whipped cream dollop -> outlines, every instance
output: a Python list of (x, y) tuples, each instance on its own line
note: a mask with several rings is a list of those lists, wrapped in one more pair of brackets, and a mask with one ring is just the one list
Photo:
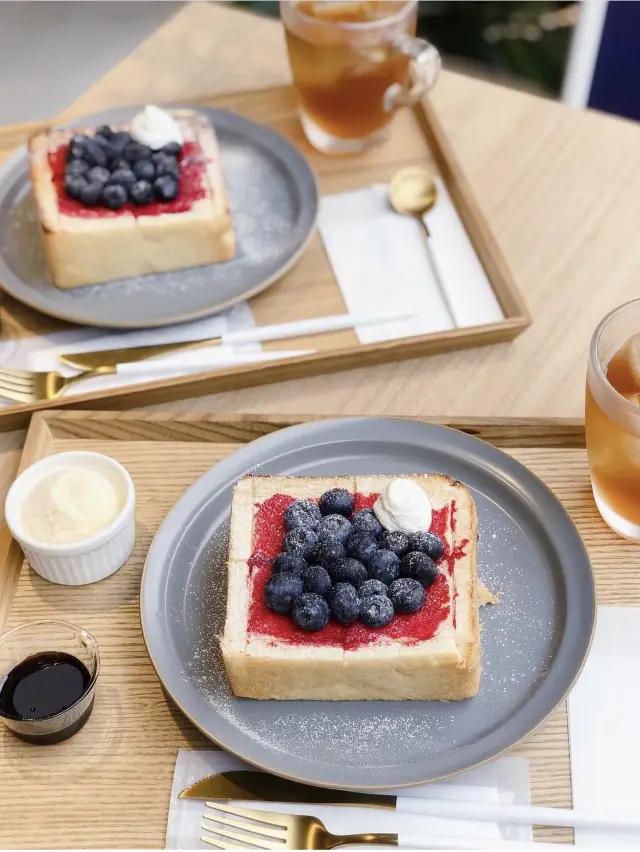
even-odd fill
[(411, 479), (396, 478), (389, 483), (380, 494), (373, 507), (374, 513), (384, 528), (391, 531), (414, 532), (425, 530), (429, 530), (432, 518), (432, 509), (430, 501), (424, 490)]
[(50, 474), (37, 483), (26, 496), (22, 509), (22, 521), (25, 531), (33, 538), (46, 544), (70, 544), (92, 537), (111, 524), (118, 516), (124, 504), (114, 485), (102, 472), (90, 468), (74, 467)]
[(147, 105), (143, 111), (135, 116), (131, 123), (130, 134), (138, 142), (154, 150), (158, 150), (168, 144), (173, 142), (183, 145), (183, 136), (179, 125), (170, 113), (154, 105)]

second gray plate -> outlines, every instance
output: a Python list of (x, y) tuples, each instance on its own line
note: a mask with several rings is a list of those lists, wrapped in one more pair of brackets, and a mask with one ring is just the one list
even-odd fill
[[(151, 544), (142, 580), (140, 613), (149, 655), (164, 686), (186, 716), (210, 738), (246, 761), (278, 774), (317, 785), (367, 789), (412, 785), (441, 778), (471, 768), (501, 753), (531, 732), (564, 698), (585, 661), (594, 627), (596, 606), (593, 577), (585, 548), (566, 511), (549, 490), (521, 464), (494, 447), (458, 431), (414, 421), (379, 418), (356, 418), (312, 423), (289, 428), (253, 442), (216, 465), (187, 491), (167, 516)], [(230, 690), (216, 639), (223, 631), (226, 600), (226, 554), (231, 488), (246, 473), (310, 475), (396, 473), (443, 472), (469, 485), (477, 505), (479, 521), (479, 579), (500, 596), (499, 604), (481, 609), (483, 669), (479, 696), (462, 702), (284, 702), (237, 699)]]
[[(212, 121), (219, 139), (222, 165), (237, 241), (237, 258), (231, 262), (129, 279), (65, 291), (52, 286), (45, 264), (29, 180), (26, 149), (14, 157), (0, 179), (0, 282), (4, 290), (18, 300), (46, 314), (75, 323), (116, 328), (133, 328), (159, 326), (205, 317), (239, 301), (251, 297), (279, 279), (299, 257), (314, 232), (318, 206), (318, 194), (314, 174), (304, 158), (290, 142), (272, 130), (231, 112), (199, 107)], [(72, 123), (76, 126), (127, 123), (140, 108), (129, 107), (85, 117)]]

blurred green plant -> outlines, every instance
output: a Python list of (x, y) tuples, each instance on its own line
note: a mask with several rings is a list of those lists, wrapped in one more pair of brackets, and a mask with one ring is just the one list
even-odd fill
[[(487, 67), (527, 80), (549, 94), (558, 94), (561, 87), (572, 31), (578, 17), (579, 3), (568, 0), (563, 2), (508, 0), (420, 0), (419, 32), (434, 42), (444, 55), (472, 60)], [(260, 14), (279, 16), (278, 3), (267, 0), (247, 0), (238, 4)]]

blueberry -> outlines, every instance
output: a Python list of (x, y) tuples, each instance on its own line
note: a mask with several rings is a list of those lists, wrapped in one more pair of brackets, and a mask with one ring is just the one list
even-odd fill
[(151, 159), (156, 166), (168, 160), (174, 161), (178, 162), (176, 156), (168, 153), (164, 149), (160, 149), (152, 152)]
[(411, 578), (399, 578), (390, 585), (388, 595), (393, 603), (396, 612), (402, 614), (410, 614), (416, 612), (421, 609), (424, 604), (425, 598), (425, 593), (424, 588), (418, 580)]
[(281, 553), (277, 555), (272, 564), (272, 574), (282, 573), (284, 572), (302, 576), (303, 571), (308, 567), (307, 563), (302, 557), (285, 553)]
[(83, 176), (66, 175), (65, 177), (64, 186), (66, 194), (73, 199), (80, 199), (81, 197), (82, 191), (86, 185), (86, 181)]
[(284, 521), (288, 530), (300, 527), (305, 527), (316, 530), (318, 524), (322, 517), (319, 509), (316, 503), (310, 500), (297, 500), (288, 505), (284, 512)]
[(330, 539), (335, 539), (339, 540), (344, 544), (352, 532), (352, 527), (350, 521), (340, 514), (332, 514), (324, 517), (318, 525), (317, 530), (318, 535), (321, 540)]
[(328, 569), (334, 583), (341, 583), (345, 582), (357, 587), (368, 579), (366, 568), (357, 560), (350, 558), (346, 558), (332, 564)]
[(109, 181), (111, 174), (107, 168), (100, 166), (92, 166), (85, 175), (88, 182), (98, 182), (104, 185)]
[(149, 147), (134, 141), (130, 141), (124, 148), (123, 155), (131, 164), (141, 159), (148, 159), (152, 156), (152, 151)]
[(327, 570), (321, 566), (317, 565), (313, 565), (306, 568), (302, 574), (304, 589), (307, 592), (318, 594), (326, 598), (329, 594), (332, 588), (332, 580)]
[(323, 493), (318, 502), (321, 513), (326, 516), (336, 514), (347, 516), (352, 513), (354, 505), (354, 498), (346, 489), (336, 488)]
[(89, 164), (81, 159), (73, 159), (67, 163), (65, 170), (65, 177), (78, 177), (85, 174), (90, 168)]
[(84, 153), (84, 148), (85, 144), (88, 140), (87, 136), (83, 134), (74, 134), (71, 138), (66, 156), (67, 162), (82, 158)]
[(156, 169), (152, 161), (148, 159), (142, 159), (135, 162), (132, 167), (133, 171), (138, 179), (141, 179), (149, 181), (153, 181), (156, 175)]
[(115, 170), (110, 174), (109, 183), (116, 184), (124, 187), (128, 192), (136, 182), (136, 177), (132, 170), (127, 167), (125, 168), (120, 168)]
[(151, 184), (147, 181), (140, 180), (135, 182), (130, 189), (129, 192), (130, 197), (133, 202), (138, 205), (145, 205), (150, 203), (153, 199), (153, 189)]
[(444, 552), (445, 547), (444, 543), (440, 537), (430, 532), (422, 531), (411, 533), (409, 537), (410, 550), (424, 552), (434, 561), (440, 559)]
[(320, 540), (315, 558), (318, 563), (324, 567), (328, 567), (334, 563), (339, 561), (345, 557), (345, 551), (344, 546), (338, 539), (330, 539), (326, 540)]
[(82, 203), (88, 206), (94, 206), (98, 204), (100, 200), (102, 192), (104, 188), (103, 184), (97, 182), (95, 183), (85, 183), (85, 184), (80, 193), (80, 199)]
[(318, 546), (318, 537), (314, 531), (305, 527), (298, 527), (288, 532), (285, 537), (284, 542), (284, 548), (285, 552), (299, 556), (310, 562), (314, 556)]
[(168, 175), (164, 175), (157, 178), (153, 183), (154, 194), (158, 201), (165, 202), (173, 201), (178, 196), (178, 181), (174, 178)]
[(367, 579), (358, 589), (358, 594), (361, 600), (372, 595), (386, 595), (388, 590), (386, 585), (382, 582), (376, 579)]
[(380, 628), (384, 627), (390, 623), (394, 615), (394, 607), (392, 601), (385, 595), (374, 595), (365, 598), (361, 601), (360, 616), (360, 620), (366, 625), (373, 628)]
[(128, 199), (127, 190), (118, 184), (109, 184), (102, 190), (102, 201), (105, 206), (112, 210), (116, 210), (120, 209), (126, 204)]
[(87, 139), (82, 148), (82, 158), (91, 166), (99, 166), (106, 167), (107, 163), (107, 156), (101, 145), (96, 142), (95, 139)]
[(294, 602), (303, 592), (303, 586), (302, 579), (298, 576), (294, 574), (284, 572), (272, 575), (265, 584), (264, 591), (264, 600), (267, 607), (276, 612), (282, 614), (290, 613)]
[(169, 175), (178, 180), (180, 176), (180, 167), (176, 159), (172, 157), (163, 156), (163, 158), (156, 160), (155, 167), (157, 176)]
[(399, 557), (403, 556), (410, 550), (409, 543), (409, 537), (406, 533), (399, 531), (391, 531), (383, 530), (379, 538), (379, 548), (391, 551)]
[(160, 152), (170, 157), (177, 158), (180, 154), (182, 150), (181, 144), (177, 142), (170, 142), (162, 148)]
[(365, 509), (354, 513), (351, 519), (354, 531), (366, 534), (376, 538), (382, 533), (383, 529), (377, 518), (371, 509)]
[(330, 615), (329, 607), (326, 601), (321, 595), (313, 593), (304, 593), (294, 601), (292, 613), (293, 619), (297, 626), (304, 630), (309, 632), (322, 630), (327, 625)]
[(372, 579), (380, 581), (387, 586), (400, 576), (400, 559), (396, 554), (389, 550), (378, 550), (371, 555), (368, 564), (368, 576)]
[(361, 602), (355, 589), (351, 584), (344, 582), (340, 582), (335, 585), (330, 594), (329, 599), (329, 605), (334, 618), (341, 624), (346, 626), (356, 621), (359, 618)]
[[(132, 140), (130, 134), (124, 131), (120, 131), (113, 134), (110, 140), (110, 147), (115, 157), (124, 159), (123, 155), (125, 150)], [(127, 164), (130, 161), (126, 160)]]
[(113, 159), (110, 165), (112, 172), (121, 169), (131, 170), (131, 165), (128, 160), (127, 160), (122, 157), (120, 157)]
[(346, 549), (348, 554), (364, 564), (368, 564), (369, 560), (378, 548), (377, 541), (371, 536), (364, 533), (358, 533), (354, 532), (348, 538), (346, 544)]
[(106, 140), (110, 140), (114, 136), (114, 132), (109, 125), (103, 125), (98, 127), (96, 131), (96, 136), (100, 136), (106, 139)]
[(424, 553), (417, 551), (408, 553), (401, 561), (400, 566), (400, 573), (402, 577), (412, 578), (417, 580), (426, 588), (430, 586), (436, 579), (438, 575), (438, 569), (432, 560)]
[(71, 137), (70, 141), (70, 145), (77, 145), (82, 146), (90, 138), (86, 134), (80, 133), (76, 133)]
[(67, 163), (72, 162), (77, 159), (82, 159), (84, 151), (84, 147), (78, 144), (70, 143), (68, 147), (66, 155), (66, 159)]
[(104, 149), (108, 148), (110, 143), (108, 139), (101, 135), (97, 134), (92, 137), (93, 141), (94, 141)]

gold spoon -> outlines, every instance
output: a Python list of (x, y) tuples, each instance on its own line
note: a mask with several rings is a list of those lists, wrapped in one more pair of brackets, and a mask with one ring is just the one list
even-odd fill
[(410, 166), (399, 170), (393, 177), (390, 184), (389, 193), (390, 202), (394, 210), (400, 214), (415, 217), (423, 227), (427, 237), (427, 252), (437, 286), (453, 327), (457, 327), (454, 314), (433, 255), (430, 244), (430, 233), (425, 218), (426, 213), (434, 207), (437, 201), (437, 189), (433, 176), (429, 170), (421, 166)]

